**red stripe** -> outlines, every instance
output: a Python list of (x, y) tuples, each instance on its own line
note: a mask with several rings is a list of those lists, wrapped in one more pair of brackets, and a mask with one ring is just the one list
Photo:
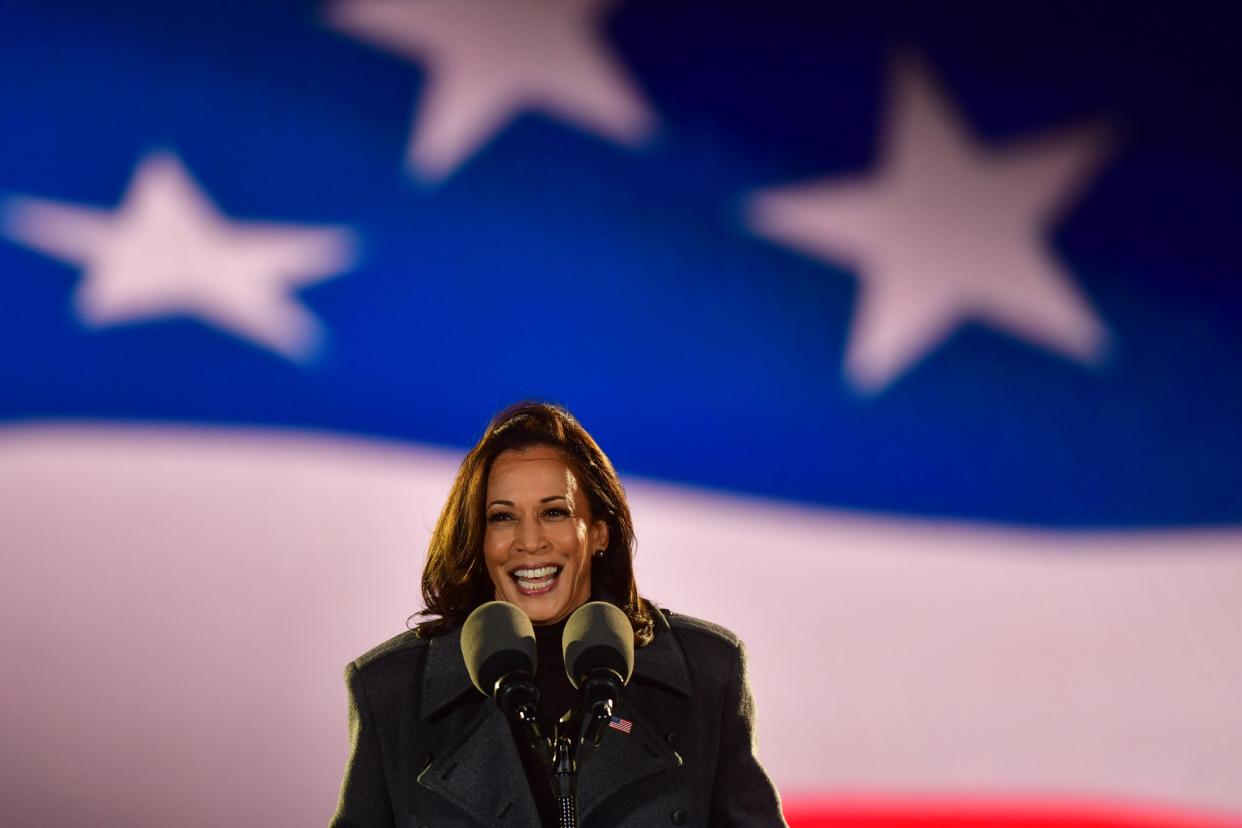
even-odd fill
[(784, 796), (784, 813), (791, 828), (1242, 828), (1242, 817), (1130, 805), (1113, 805), (1073, 800), (897, 798), (858, 799), (854, 798), (829, 799), (810, 797)]

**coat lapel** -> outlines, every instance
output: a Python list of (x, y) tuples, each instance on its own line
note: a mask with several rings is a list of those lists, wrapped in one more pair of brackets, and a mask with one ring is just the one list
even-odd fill
[[(493, 701), (482, 696), (471, 684), (460, 649), (460, 629), (430, 640), (419, 713), (428, 723), (428, 732), (442, 735), (431, 748), (431, 760), (417, 777), (420, 784), (443, 797), (483, 824), (526, 826), (539, 824), (537, 811), (508, 722)], [(468, 697), (461, 705), (453, 706), (464, 696)]]
[[(598, 805), (611, 795), (629, 785), (656, 773), (675, 767), (680, 761), (655, 726), (645, 707), (652, 703), (674, 705), (691, 697), (691, 683), (685, 658), (663, 614), (656, 611), (656, 636), (649, 645), (636, 651), (634, 677), (615, 712), (617, 716), (631, 722), (630, 733), (608, 728), (599, 746), (579, 768), (579, 810), (582, 820)], [(648, 704), (639, 705), (640, 692)], [(649, 683), (659, 687), (649, 689)]]

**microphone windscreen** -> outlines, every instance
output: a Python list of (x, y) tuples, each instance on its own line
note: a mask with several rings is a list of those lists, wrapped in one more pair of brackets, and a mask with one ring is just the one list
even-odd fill
[(628, 616), (613, 604), (598, 601), (586, 603), (573, 613), (566, 624), (562, 639), (564, 660), (567, 675), (575, 687), (579, 686), (580, 679), (595, 669), (602, 667), (612, 669), (622, 677), (623, 683), (627, 683), (632, 673), (634, 658), (634, 632)]
[(513, 604), (499, 601), (482, 604), (470, 614), (463, 627), (461, 637), (461, 648), (468, 672), (474, 686), (489, 697), (494, 695), (497, 681), (506, 674), (520, 670), (534, 675), (537, 655), (533, 626), (524, 612)]

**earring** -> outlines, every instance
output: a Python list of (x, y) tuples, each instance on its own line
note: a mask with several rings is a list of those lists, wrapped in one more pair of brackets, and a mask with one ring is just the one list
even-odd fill
[(594, 557), (598, 558), (602, 558), (605, 553), (605, 549), (601, 549), (594, 552)]

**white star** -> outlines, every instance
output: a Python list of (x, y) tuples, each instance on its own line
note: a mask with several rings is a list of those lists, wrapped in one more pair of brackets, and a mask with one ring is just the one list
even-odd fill
[(756, 233), (822, 259), (852, 267), (861, 283), (846, 358), (846, 375), (859, 391), (877, 392), (892, 382), (967, 321), (979, 321), (1083, 363), (1099, 363), (1110, 341), (1108, 330), (1050, 252), (1045, 235), (1099, 165), (1110, 141), (1101, 129), (1081, 129), (997, 149), (978, 146), (916, 62), (899, 61), (878, 172), (869, 180), (825, 181), (762, 191), (748, 203), (749, 222)]
[(321, 335), (318, 320), (290, 294), (298, 287), (328, 278), (352, 265), (354, 243), (352, 233), (342, 228), (231, 221), (220, 213), (199, 188), (175, 156), (156, 152), (140, 162), (121, 204), (114, 211), (27, 197), (8, 198), (4, 230), (9, 239), (84, 269), (74, 297), (79, 320), (95, 328), (178, 315), (192, 316), (292, 359), (306, 359), (314, 354)]
[(327, 20), (332, 27), (424, 65), (426, 74), (420, 115), (413, 129), (406, 159), (410, 169), (429, 180), (442, 180), (525, 109), (538, 109), (625, 145), (636, 146), (654, 132), (655, 118), (599, 35), (599, 17), (614, 0), (450, 0), (340, 0), (328, 9)]

